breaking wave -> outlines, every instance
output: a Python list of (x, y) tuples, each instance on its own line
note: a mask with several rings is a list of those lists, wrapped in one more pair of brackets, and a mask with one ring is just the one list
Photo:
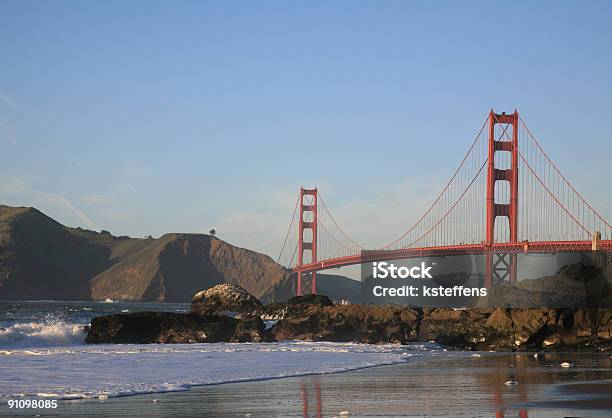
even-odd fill
[(0, 348), (19, 347), (39, 347), (68, 346), (84, 344), (85, 334), (84, 326), (80, 324), (69, 323), (49, 316), (44, 322), (27, 322), (17, 323), (6, 328), (0, 328)]

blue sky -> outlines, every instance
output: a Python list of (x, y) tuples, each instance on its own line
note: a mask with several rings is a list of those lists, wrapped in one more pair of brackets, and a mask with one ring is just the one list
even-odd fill
[(35, 206), (62, 223), (135, 236), (179, 231), (204, 233), (214, 226), (224, 240), (277, 255), (300, 185), (319, 187), (338, 221), (360, 241), (374, 246), (394, 237), (419, 216), (456, 167), (490, 108), (510, 112), (517, 108), (544, 148), (574, 185), (608, 219), (612, 219), (612, 125), (612, 2), (357, 2), (151, 2), (29, 2), (0, 0), (0, 203)]

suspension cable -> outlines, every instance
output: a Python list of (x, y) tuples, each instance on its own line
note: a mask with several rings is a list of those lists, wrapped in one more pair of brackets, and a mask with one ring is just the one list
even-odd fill
[(279, 263), (286, 245), (288, 239), (291, 231), (291, 228), (294, 222), (297, 209), (299, 205), (299, 200), (300, 200), (299, 196), (298, 196), (291, 220), (289, 227), (282, 246), (281, 250), (277, 259), (277, 263)]
[(458, 174), (461, 168), (464, 164), (471, 152), (478, 141), (485, 127), (487, 126), (488, 118), (487, 118), (484, 123), (466, 154), (465, 156), (449, 181), (426, 212), (401, 236), (397, 239), (389, 244), (386, 245), (379, 248), (379, 250), (387, 249), (400, 241), (404, 238), (417, 227), (422, 220), (429, 214), (444, 194)]

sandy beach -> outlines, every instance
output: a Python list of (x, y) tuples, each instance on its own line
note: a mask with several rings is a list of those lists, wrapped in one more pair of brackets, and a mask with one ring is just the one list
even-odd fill
[[(22, 415), (55, 416), (153, 417), (176, 416), (190, 417), (203, 416), (219, 417), (276, 416), (326, 417), (331, 416), (361, 416), (544, 417), (612, 417), (612, 359), (610, 354), (568, 353), (541, 354), (535, 359), (533, 354), (444, 352), (434, 352), (401, 364), (373, 367), (347, 372), (195, 387), (183, 392), (129, 396), (97, 400), (60, 401), (57, 411), (22, 412)], [(18, 415), (4, 405), (0, 409), (0, 416)], [(571, 367), (561, 367), (562, 362), (568, 362)]]

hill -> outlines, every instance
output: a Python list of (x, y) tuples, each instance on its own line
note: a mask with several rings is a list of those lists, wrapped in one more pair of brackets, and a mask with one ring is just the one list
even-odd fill
[[(106, 231), (99, 232), (65, 226), (34, 208), (0, 205), (0, 299), (102, 300), (109, 298), (115, 300), (189, 302), (196, 291), (224, 282), (236, 283), (265, 302), (286, 300), (293, 295), (295, 283), (288, 270), (266, 255), (232, 245), (222, 240), (203, 234), (177, 233), (167, 234), (157, 239), (141, 239), (124, 236), (117, 237)], [(348, 298), (357, 302), (359, 293), (359, 283), (341, 276), (319, 274), (318, 289), (334, 299)]]
[(203, 234), (166, 234), (98, 275), (91, 282), (91, 298), (96, 299), (110, 298), (124, 300), (152, 300), (172, 302), (190, 301), (196, 291), (224, 282), (236, 283), (257, 297), (262, 297), (272, 287), (288, 275), (288, 271), (266, 255), (233, 246), (219, 239)]
[(118, 237), (109, 234), (66, 227), (33, 208), (0, 205), (0, 299), (88, 299), (88, 290), (87, 281), (145, 244), (146, 240)]

